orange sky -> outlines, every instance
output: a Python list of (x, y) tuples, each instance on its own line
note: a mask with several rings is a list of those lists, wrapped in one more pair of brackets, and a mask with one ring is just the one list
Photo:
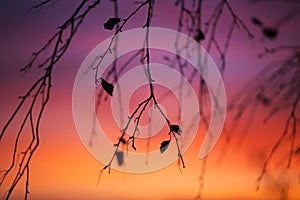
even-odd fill
[[(104, 166), (91, 156), (81, 143), (71, 120), (67, 120), (63, 123), (59, 123), (55, 120), (51, 120), (56, 113), (50, 110), (56, 108), (56, 104), (50, 103), (45, 119), (49, 123), (43, 123), (43, 132), (41, 136), (41, 144), (31, 164), (30, 185), (30, 199), (148, 199), (193, 199), (197, 194), (199, 183), (198, 179), (201, 169), (201, 161), (197, 158), (204, 131), (202, 128), (194, 143), (184, 155), (186, 167), (181, 174), (176, 163), (159, 171), (147, 174), (127, 174), (112, 170), (110, 175), (106, 171), (101, 175), (100, 187), (96, 187), (99, 170)], [(289, 184), (289, 196), (296, 199), (300, 196), (298, 178), (299, 172), (296, 165), (288, 171), (276, 172), (270, 168), (271, 174), (266, 175), (261, 191), (255, 192), (256, 179), (259, 175), (264, 157), (272, 142), (278, 137), (270, 137), (268, 132), (274, 132), (274, 124), (263, 126), (258, 122), (253, 125), (245, 140), (242, 147), (238, 147), (239, 143), (237, 134), (224, 151), (225, 135), (224, 133), (209, 157), (206, 170), (203, 195), (204, 199), (264, 199), (278, 196), (278, 184)], [(23, 186), (15, 193), (16, 197), (23, 194)], [(61, 119), (70, 114), (69, 111), (61, 114)]]

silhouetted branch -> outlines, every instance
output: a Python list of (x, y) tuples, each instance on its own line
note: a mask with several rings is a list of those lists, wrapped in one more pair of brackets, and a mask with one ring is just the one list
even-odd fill
[[(34, 153), (39, 145), (39, 129), (41, 118), (45, 108), (50, 96), (51, 80), (51, 73), (53, 65), (46, 69), (46, 74), (36, 81), (26, 94), (26, 95), (21, 97), (22, 99), (12, 116), (7, 123), (6, 123), (0, 136), (0, 142), (3, 135), (8, 132), (6, 130), (11, 123), (19, 112), (20, 109), (26, 101), (30, 101), (30, 98), (32, 98), (30, 106), (19, 129), (17, 136), (15, 140), (13, 155), (11, 164), (7, 170), (1, 172), (2, 176), (0, 180), (0, 185), (2, 185), (8, 175), (12, 173), (15, 166), (17, 169), (17, 173), (14, 177), (10, 186), (6, 194), (5, 195), (5, 199), (9, 199), (10, 196), (24, 174), (26, 175), (26, 185), (25, 198), (27, 198), (28, 189), (29, 183), (29, 164)], [(32, 134), (31, 141), (24, 152), (19, 152), (20, 159), (19, 157), (20, 162), (16, 157), (18, 152), (19, 143), (19, 139), (21, 135), (24, 131), (24, 126), (27, 122), (30, 125)], [(39, 108), (36, 121), (33, 118), (34, 109), (36, 109)], [(42, 104), (40, 108), (36, 103), (40, 100)]]
[[(259, 190), (262, 181), (265, 175), (269, 165), (273, 158), (278, 148), (282, 145), (283, 139), (289, 136), (291, 139), (290, 147), (288, 151), (287, 162), (287, 169), (290, 168), (295, 150), (295, 138), (299, 132), (297, 129), (298, 114), (297, 110), (300, 99), (300, 92), (299, 88), (300, 80), (300, 48), (296, 45), (283, 45), (273, 48), (265, 48), (265, 52), (258, 55), (259, 58), (269, 55), (281, 53), (290, 53), (282, 59), (275, 61), (266, 66), (251, 80), (249, 82), (233, 100), (234, 104), (236, 104), (231, 106), (236, 109), (235, 120), (238, 124), (242, 116), (248, 115), (249, 119), (253, 119), (254, 115), (249, 112), (249, 108), (256, 110), (259, 104), (268, 108), (269, 112), (263, 121), (266, 123), (281, 111), (285, 111), (288, 117), (284, 120), (285, 126), (278, 139), (274, 144), (270, 151), (270, 152), (263, 165), (262, 170), (257, 180), (257, 185), (256, 189)], [(253, 109), (252, 106), (256, 106)]]
[[(202, 0), (189, 1), (181, 0), (177, 0), (175, 4), (179, 9), (177, 32), (184, 32), (189, 36), (193, 38), (198, 42), (205, 46), (206, 52), (211, 53), (214, 47), (220, 59), (221, 63), (219, 67), (221, 74), (224, 74), (226, 66), (226, 60), (227, 54), (234, 31), (236, 28), (240, 28), (245, 32), (249, 39), (253, 39), (255, 37), (236, 13), (228, 1), (224, 0), (221, 0), (217, 2), (212, 12), (208, 15), (208, 19), (204, 24), (202, 21), (203, 13), (208, 11), (202, 9)], [(186, 60), (182, 59), (180, 55), (186, 54), (188, 56), (190, 51), (195, 51), (195, 48), (191, 46), (190, 42), (188, 40), (179, 47), (179, 37), (177, 37), (175, 43), (177, 54), (173, 60), (168, 58), (171, 66), (177, 66), (180, 72), (183, 76), (186, 74), (184, 70), (188, 70), (188, 64)], [(197, 90), (201, 120), (201, 121), (207, 130), (209, 126), (209, 111), (206, 111), (207, 95), (208, 94), (204, 79), (201, 76), (197, 79), (198, 91)], [(221, 18), (225, 16), (224, 11), (225, 10), (229, 11), (229, 17), (232, 19), (228, 26), (228, 30), (224, 33), (224, 28), (222, 28), (222, 34), (224, 37), (220, 38), (216, 36), (218, 32), (218, 28), (220, 25)], [(188, 81), (191, 82), (200, 74), (195, 67), (190, 75), (189, 73)], [(199, 66), (205, 66), (207, 59), (202, 56), (200, 52), (199, 53), (198, 62)], [(197, 198), (201, 198), (204, 185), (204, 181), (201, 179), (198, 193)], [(201, 177), (204, 177), (207, 157), (202, 163)], [(202, 73), (205, 73), (205, 68), (201, 69)], [(222, 40), (224, 40), (223, 45), (220, 45)], [(227, 141), (229, 141), (229, 135), (227, 135)], [(179, 88), (179, 95), (181, 87), (180, 83)], [(202, 27), (203, 23), (204, 25), (204, 30)]]
[[(110, 173), (110, 168), (113, 161), (119, 150), (120, 144), (125, 142), (124, 137), (131, 122), (134, 118), (135, 127), (134, 131), (127, 141), (126, 144), (132, 143), (132, 149), (136, 150), (135, 144), (135, 140), (139, 125), (140, 119), (147, 107), (151, 101), (153, 102), (155, 107), (159, 110), (160, 113), (164, 118), (166, 122), (170, 129), (169, 135), (171, 140), (171, 133), (175, 140), (178, 152), (178, 156), (184, 169), (185, 165), (179, 146), (178, 139), (175, 133), (172, 129), (172, 125), (170, 121), (164, 113), (157, 102), (153, 87), (153, 80), (151, 75), (150, 62), (149, 39), (149, 30), (153, 13), (154, 0), (150, 0), (140, 4), (140, 6), (146, 5), (147, 2), (148, 8), (146, 24), (142, 27), (146, 28), (145, 43), (145, 47), (138, 52), (138, 54), (141, 52), (145, 54), (141, 60), (143, 64), (145, 60), (146, 69), (145, 69), (147, 77), (149, 81), (149, 87), (150, 93), (149, 97), (140, 103), (128, 118), (128, 121), (125, 127), (122, 131), (122, 133), (118, 141), (115, 145), (115, 151), (107, 165), (104, 166), (100, 171), (98, 182), (99, 184), (100, 177), (103, 171), (108, 169)], [(98, 64), (96, 67), (100, 67), (101, 61)], [(110, 42), (108, 49), (110, 49), (111, 44)], [(104, 56), (100, 58), (102, 59), (106, 55), (104, 52)], [(135, 14), (138, 9), (133, 12)], [(133, 17), (133, 14), (128, 15)], [(117, 30), (116, 34), (119, 32)]]
[(152, 0), (148, 0), (142, 3), (132, 12), (126, 18), (122, 19), (122, 22), (120, 26), (116, 31), (112, 38), (110, 43), (107, 48), (103, 53), (102, 55), (97, 56), (91, 66), (91, 68), (95, 70), (95, 85), (97, 86), (100, 79), (98, 76), (98, 71), (101, 64), (105, 56), (112, 51), (111, 48), (116, 37), (117, 37), (118, 33), (122, 31), (122, 29), (131, 18), (140, 10)]
[(28, 10), (25, 12), (28, 13), (33, 10), (37, 10), (37, 12), (41, 10), (42, 8), (43, 7), (48, 4), (52, 2), (53, 2), (53, 4), (57, 2), (58, 0), (53, 1), (55, 0), (45, 0), (43, 1), (42, 1), (39, 3), (33, 6)]
[[(90, 4), (88, 0), (83, 0), (68, 19), (59, 27), (57, 31), (40, 50), (33, 54), (28, 64), (20, 70), (26, 72), (34, 66), (44, 69), (44, 74), (34, 82), (25, 95), (20, 97), (21, 100), (17, 107), (2, 129), (0, 136), (0, 142), (2, 142), (4, 136), (8, 134), (8, 129), (20, 113), (20, 109), (26, 109), (26, 102), (30, 105), (26, 112), (22, 122), (18, 130), (13, 149), (12, 160), (10, 166), (5, 170), (1, 170), (0, 187), (7, 179), (8, 175), (14, 173), (13, 169), (17, 169), (16, 174), (12, 175), (12, 179), (9, 188), (5, 194), (4, 199), (9, 199), (16, 186), (17, 186), (22, 177), (25, 176), (25, 193), (24, 198), (27, 199), (29, 191), (29, 179), (30, 163), (31, 159), (39, 145), (40, 123), (46, 106), (49, 100), (52, 83), (52, 75), (53, 69), (56, 64), (62, 57), (68, 48), (76, 32), (86, 16), (95, 6), (99, 4), (100, 0), (94, 1)], [(31, 140), (25, 149), (25, 151), (20, 151), (20, 137), (25, 132), (24, 128), (26, 124), (30, 124)], [(50, 49), (53, 44), (50, 55), (44, 58), (41, 54)], [(33, 7), (38, 8), (51, 1), (45, 1)], [(39, 58), (43, 60), (37, 63)]]
[[(214, 11), (208, 21), (205, 23), (206, 27), (204, 31), (205, 34), (208, 34), (209, 29), (210, 31), (210, 35), (209, 40), (207, 44), (206, 51), (210, 52), (213, 45), (214, 45), (220, 56), (221, 62), (221, 68), (220, 66), (221, 73), (223, 73), (225, 69), (226, 64), (226, 60), (225, 60), (227, 52), (233, 32), (235, 28), (242, 28), (249, 38), (253, 40), (254, 36), (247, 27), (244, 23), (233, 10), (231, 6), (228, 2), (227, 0), (221, 0), (216, 6)], [(217, 28), (220, 22), (224, 9), (226, 7), (230, 14), (232, 20), (228, 30), (223, 48), (220, 46), (218, 41), (216, 37)]]
[(197, 196), (196, 195), (195, 200), (200, 200), (202, 197), (202, 195), (204, 187), (204, 181), (206, 170), (207, 163), (208, 157), (207, 157), (203, 159), (200, 172), (199, 182), (199, 186)]
[(285, 50), (289, 50), (300, 51), (300, 45), (283, 45), (273, 48), (265, 48), (265, 51), (262, 53), (258, 54), (258, 58), (262, 58), (267, 55), (277, 53), (277, 52)]
[(297, 95), (292, 105), (291, 110), (285, 123), (285, 126), (283, 131), (279, 138), (273, 146), (270, 152), (263, 165), (262, 171), (257, 179), (257, 185), (256, 190), (259, 190), (263, 178), (266, 173), (267, 169), (268, 166), (271, 161), (272, 158), (276, 151), (279, 147), (282, 144), (283, 140), (289, 132), (290, 128), (290, 125), (292, 125), (291, 136), (291, 142), (289, 154), (287, 164), (287, 168), (290, 168), (292, 160), (293, 155), (295, 150), (295, 140), (297, 132), (297, 119), (296, 112), (298, 104), (300, 100), (300, 91), (298, 91)]
[[(98, 71), (101, 64), (105, 56), (109, 53), (114, 52), (114, 54), (115, 58), (117, 57), (117, 41), (118, 35), (122, 30), (122, 29), (131, 18), (140, 11), (143, 7), (147, 5), (148, 1), (149, 0), (142, 2), (141, 2), (139, 6), (135, 9), (124, 19), (123, 20), (122, 24), (117, 23), (115, 27), (115, 32), (107, 48), (102, 55), (97, 56), (94, 60), (91, 66), (91, 68), (95, 70), (95, 80), (96, 88), (100, 78), (98, 78)], [(144, 49), (142, 49), (139, 51), (126, 61), (121, 68), (117, 72), (117, 63), (116, 59), (115, 59), (114, 60), (112, 68), (110, 69), (105, 77), (106, 80), (110, 79), (113, 75), (113, 79), (112, 83), (116, 85), (118, 78), (122, 73), (136, 57), (141, 56), (143, 55), (144, 51)], [(101, 104), (102, 100), (106, 99), (104, 90), (100, 90), (97, 96), (95, 109), (97, 114)], [(96, 117), (94, 117), (92, 125), (91, 137), (90, 138), (89, 145), (92, 145), (94, 137), (97, 133), (95, 130), (96, 121)], [(118, 13), (118, 4), (116, 0), (113, 1), (114, 5), (114, 14), (116, 18), (119, 18)], [(122, 105), (119, 99), (120, 110)], [(123, 116), (121, 112), (120, 116)], [(118, 92), (122, 92), (120, 91), (117, 89)], [(120, 118), (122, 121), (122, 117)]]

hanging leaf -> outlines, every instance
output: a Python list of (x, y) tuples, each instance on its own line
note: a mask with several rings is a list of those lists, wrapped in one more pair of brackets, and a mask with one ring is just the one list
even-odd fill
[(160, 150), (161, 153), (165, 152), (169, 145), (171, 140), (168, 140), (164, 141), (161, 143)]
[(195, 36), (195, 40), (198, 42), (205, 39), (205, 36), (201, 29), (198, 29), (197, 35)]
[(176, 134), (181, 135), (182, 131), (180, 127), (178, 126), (180, 125), (171, 125), (170, 127), (170, 131), (173, 132), (178, 133)]
[(104, 90), (111, 96), (113, 95), (114, 86), (113, 85), (102, 78), (101, 79), (101, 84)]
[(126, 144), (127, 143), (125, 139), (123, 137), (119, 138), (119, 139), (122, 144)]
[(252, 17), (251, 19), (252, 23), (256, 25), (261, 26), (263, 25), (261, 21), (257, 18), (256, 17)]
[(264, 35), (269, 38), (271, 39), (275, 39), (278, 33), (278, 31), (276, 29), (272, 28), (265, 28), (262, 30)]
[(123, 151), (117, 151), (116, 154), (118, 165), (121, 166), (124, 164), (124, 155)]
[(113, 29), (115, 25), (121, 21), (121, 18), (109, 18), (104, 24), (104, 28), (108, 30), (112, 30)]

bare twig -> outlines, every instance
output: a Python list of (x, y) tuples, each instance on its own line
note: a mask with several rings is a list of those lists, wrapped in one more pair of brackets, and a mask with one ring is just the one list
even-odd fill
[(296, 125), (297, 121), (296, 114), (297, 107), (300, 100), (300, 91), (299, 91), (295, 99), (291, 108), (291, 110), (285, 123), (285, 126), (283, 131), (279, 138), (273, 146), (270, 152), (263, 165), (263, 167), (259, 176), (257, 179), (257, 185), (256, 190), (259, 190), (261, 185), (262, 180), (265, 174), (266, 174), (267, 168), (269, 164), (277, 149), (278, 149), (282, 142), (284, 138), (288, 134), (290, 125), (292, 125), (291, 136), (292, 136), (291, 141), (290, 152), (288, 157), (287, 166), (288, 169), (291, 165), (294, 149), (295, 140), (297, 132)]
[(46, 0), (42, 1), (39, 3), (33, 6), (25, 12), (28, 13), (33, 10), (37, 10), (37, 12), (41, 10), (43, 6), (44, 7), (46, 5), (51, 3), (52, 1), (53, 3), (53, 4), (57, 2), (58, 0), (53, 1), (55, 0)]
[[(140, 103), (128, 118), (127, 124), (123, 130), (121, 135), (118, 141), (115, 145), (115, 150), (110, 160), (100, 171), (98, 182), (103, 171), (110, 168), (113, 161), (117, 153), (126, 133), (130, 123), (134, 118), (135, 128), (133, 133), (128, 139), (127, 143), (132, 142), (132, 149), (136, 150), (135, 144), (135, 140), (138, 129), (139, 124), (141, 117), (145, 111), (150, 102), (153, 101), (154, 105), (159, 111), (164, 118), (170, 129), (170, 134), (172, 133), (176, 143), (178, 151), (178, 157), (181, 161), (183, 167), (184, 169), (185, 165), (180, 149), (177, 136), (175, 134), (171, 129), (171, 123), (160, 107), (157, 101), (155, 96), (153, 82), (151, 74), (150, 63), (149, 34), (149, 30), (153, 13), (153, 7), (154, 1), (152, 0), (146, 1), (148, 6), (147, 19), (144, 28), (146, 28), (145, 45), (144, 49), (140, 50), (137, 54), (143, 53), (145, 54), (141, 60), (143, 64), (145, 59), (146, 63), (145, 62), (146, 67), (146, 74), (149, 81), (149, 87), (150, 93), (149, 97)], [(140, 5), (144, 5), (143, 3)], [(96, 66), (99, 67), (100, 65)]]
[[(29, 181), (30, 161), (39, 145), (40, 124), (45, 109), (50, 97), (50, 93), (52, 85), (52, 75), (53, 69), (56, 64), (62, 57), (68, 48), (74, 36), (87, 14), (100, 3), (100, 0), (94, 1), (91, 3), (87, 0), (83, 0), (68, 19), (59, 27), (57, 31), (40, 50), (33, 54), (28, 64), (20, 70), (26, 72), (27, 71), (34, 66), (44, 69), (44, 74), (34, 82), (25, 95), (20, 97), (21, 100), (17, 107), (3, 128), (0, 134), (0, 142), (2, 142), (4, 136), (8, 134), (8, 129), (20, 113), (21, 108), (27, 110), (21, 124), (20, 124), (13, 148), (12, 160), (10, 166), (5, 170), (1, 170), (0, 187), (7, 179), (8, 175), (12, 174), (15, 167), (17, 170), (16, 174), (11, 177), (13, 177), (8, 190), (5, 194), (4, 199), (9, 199), (15, 188), (24, 175), (26, 180), (25, 185), (25, 193), (24, 198), (27, 199), (29, 192)], [(20, 152), (19, 148), (21, 135), (25, 132), (24, 129), (25, 124), (29, 124), (31, 128), (31, 140), (25, 149), (25, 151)], [(52, 45), (51, 54), (40, 62), (37, 61), (47, 49), (50, 49)], [(45, 1), (37, 5), (33, 8), (39, 8), (51, 1)], [(29, 107), (25, 108), (28, 101)], [(18, 160), (17, 155), (20, 156)]]
[(291, 141), (288, 152), (286, 168), (290, 168), (295, 150), (295, 139), (299, 131), (297, 129), (297, 121), (299, 116), (297, 116), (298, 103), (300, 100), (300, 92), (299, 88), (300, 80), (300, 50), (299, 46), (282, 45), (274, 48), (265, 48), (265, 52), (258, 55), (260, 59), (265, 56), (270, 55), (289, 52), (289, 54), (282, 59), (273, 62), (266, 66), (251, 80), (249, 82), (233, 100), (234, 104), (231, 108), (235, 108), (236, 113), (235, 115), (236, 123), (240, 123), (241, 117), (247, 114), (250, 120), (255, 116), (249, 112), (249, 108), (256, 110), (258, 104), (269, 108), (269, 112), (263, 121), (266, 123), (281, 111), (286, 111), (287, 116), (286, 120), (283, 120), (285, 124), (284, 128), (279, 137), (272, 147), (269, 154), (264, 162), (261, 172), (257, 179), (257, 185), (256, 190), (260, 190), (261, 183), (276, 152), (281, 145), (283, 145), (283, 140), (290, 135)]
[[(206, 11), (202, 9), (203, 0), (193, 1), (177, 0), (176, 5), (179, 9), (177, 32), (186, 32), (187, 35), (193, 38), (198, 42), (206, 41), (205, 48), (208, 53), (211, 53), (214, 48), (220, 58), (221, 64), (219, 68), (223, 76), (226, 66), (226, 59), (228, 50), (230, 46), (231, 40), (235, 29), (241, 27), (243, 31), (247, 34), (248, 38), (252, 39), (255, 37), (248, 28), (235, 12), (229, 2), (225, 0), (221, 0), (217, 2), (207, 21), (204, 23), (202, 21), (202, 15)], [(177, 65), (181, 74), (184, 76), (188, 63), (179, 56), (183, 54), (189, 55), (189, 51), (194, 50), (189, 41), (186, 41), (183, 45), (179, 46), (179, 42), (180, 38), (176, 38), (175, 45), (177, 50), (177, 54), (173, 60), (169, 59), (172, 66)], [(209, 111), (206, 111), (207, 88), (203, 78), (199, 76), (198, 87), (198, 95), (200, 114), (204, 125), (207, 129), (209, 126)], [(226, 15), (223, 11), (227, 9), (229, 12), (229, 17), (232, 19), (228, 26), (228, 30), (224, 35), (224, 28), (222, 31), (224, 38), (217, 37), (218, 33), (218, 29), (221, 19)], [(189, 74), (188, 82), (192, 82), (199, 74), (197, 69), (193, 69), (193, 72)], [(203, 57), (199, 51), (198, 64), (200, 66), (205, 66), (207, 58), (201, 58)], [(200, 183), (200, 187), (203, 188), (205, 183), (201, 179)], [(205, 67), (199, 69), (205, 74)], [(202, 188), (197, 196), (201, 198)], [(220, 45), (222, 39), (224, 39), (223, 45)], [(229, 141), (229, 135), (227, 135), (227, 141)], [(207, 166), (203, 164), (202, 169)], [(201, 171), (205, 173), (205, 168)], [(202, 27), (203, 23), (204, 25), (204, 30)]]

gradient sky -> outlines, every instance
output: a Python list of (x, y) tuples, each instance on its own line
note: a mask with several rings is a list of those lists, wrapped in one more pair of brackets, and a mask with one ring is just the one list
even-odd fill
[[(110, 1), (105, 1), (89, 15), (75, 37), (68, 51), (55, 68), (53, 76), (53, 88), (50, 101), (45, 112), (41, 127), (41, 143), (31, 163), (30, 184), (30, 199), (193, 199), (197, 194), (202, 161), (198, 157), (198, 152), (205, 131), (203, 127), (199, 129), (196, 139), (184, 156), (187, 167), (180, 173), (176, 163), (159, 171), (146, 174), (127, 174), (112, 170), (111, 174), (103, 173), (100, 185), (97, 189), (96, 184), (99, 171), (103, 166), (86, 150), (77, 133), (72, 116), (72, 91), (75, 75), (86, 55), (98, 44), (113, 33), (102, 29), (102, 24), (112, 15), (113, 9)], [(261, 120), (266, 110), (261, 109), (246, 137), (243, 146), (239, 146), (239, 133), (243, 128), (243, 124), (238, 128), (226, 152), (224, 152), (225, 139), (224, 133), (208, 159), (203, 196), (206, 199), (276, 199), (279, 194), (278, 188), (285, 184), (289, 186), (289, 194), (292, 199), (300, 199), (299, 166), (293, 167), (288, 171), (282, 170), (272, 171), (272, 167), (265, 180), (261, 191), (255, 192), (255, 182), (268, 151), (279, 135), (283, 127), (280, 117), (275, 117), (265, 126)], [(0, 89), (1, 93), (0, 108), (0, 124), (1, 128), (19, 101), (18, 96), (22, 95), (40, 73), (39, 69), (33, 69), (24, 75), (17, 71), (26, 64), (32, 52), (37, 50), (45, 43), (55, 30), (75, 8), (77, 1), (57, 1), (55, 5), (43, 7), (38, 13), (33, 12), (25, 13), (36, 1), (20, 1), (13, 0), (0, 2), (0, 40), (1, 48)], [(248, 40), (246, 34), (239, 29), (235, 32), (227, 58), (228, 67), (225, 74), (225, 87), (229, 99), (234, 94), (270, 60), (258, 60), (256, 54), (262, 52), (265, 46), (276, 46), (276, 44), (299, 44), (299, 32), (300, 22), (299, 15), (280, 28), (279, 36), (276, 41), (270, 41), (263, 37), (259, 29), (250, 23), (250, 17), (258, 16), (267, 24), (273, 25), (276, 21), (276, 17), (284, 15), (294, 7), (278, 3), (252, 4), (247, 1), (230, 1), (234, 10), (245, 22), (256, 36), (255, 40)], [(173, 1), (157, 1), (154, 13), (153, 26), (176, 29), (178, 9), (174, 5)], [(2, 170), (5, 162), (9, 158), (13, 132), (11, 131), (0, 144), (0, 165)], [(134, 4), (129, 1), (122, 1), (120, 12), (120, 16), (126, 16), (133, 8)], [(144, 21), (144, 13), (138, 16), (125, 28), (128, 29), (141, 26)], [(15, 198), (23, 196), (23, 184), (15, 190)], [(205, 4), (209, 13), (214, 3)], [(225, 18), (220, 29), (229, 25)], [(218, 57), (212, 52), (212, 56), (218, 64)], [(230, 116), (226, 122), (230, 124)], [(0, 189), (1, 195), (4, 191)]]

